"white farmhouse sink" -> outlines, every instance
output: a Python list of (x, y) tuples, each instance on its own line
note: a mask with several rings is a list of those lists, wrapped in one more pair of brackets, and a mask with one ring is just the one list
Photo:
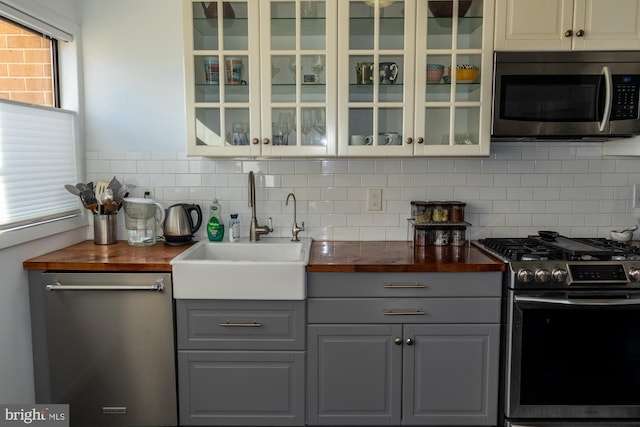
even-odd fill
[(294, 243), (287, 238), (267, 238), (257, 242), (242, 240), (235, 243), (202, 241), (197, 243), (176, 257), (171, 261), (173, 276), (173, 294), (176, 299), (228, 299), (261, 300), (303, 300), (306, 296), (306, 267), (309, 261), (311, 239), (306, 238)]

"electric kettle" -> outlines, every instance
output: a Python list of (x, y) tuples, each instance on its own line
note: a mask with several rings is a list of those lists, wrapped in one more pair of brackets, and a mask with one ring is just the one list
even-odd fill
[[(193, 234), (198, 230), (202, 223), (202, 213), (200, 205), (181, 203), (173, 205), (166, 209), (164, 224), (164, 232), (165, 244), (170, 245), (185, 245), (192, 243)], [(197, 213), (196, 214), (195, 226), (194, 223), (193, 212)]]

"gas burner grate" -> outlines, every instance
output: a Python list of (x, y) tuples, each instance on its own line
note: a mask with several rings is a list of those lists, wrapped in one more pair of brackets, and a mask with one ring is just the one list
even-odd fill
[[(603, 261), (624, 259), (629, 260), (640, 260), (640, 247), (603, 238), (575, 238), (569, 239), (559, 236), (560, 242), (555, 242), (551, 240), (545, 240), (537, 236), (530, 236), (526, 238), (485, 238), (478, 241), (482, 246), (505, 260), (512, 261), (562, 260), (571, 261)], [(568, 248), (563, 248), (561, 244), (568, 245)], [(584, 245), (588, 246), (585, 251)], [(588, 247), (593, 248), (591, 252)], [(579, 249), (574, 249), (575, 245)]]

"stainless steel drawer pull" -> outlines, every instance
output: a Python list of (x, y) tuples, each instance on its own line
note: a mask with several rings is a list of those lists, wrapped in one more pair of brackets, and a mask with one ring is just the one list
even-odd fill
[(139, 291), (164, 291), (164, 284), (160, 281), (150, 285), (74, 285), (64, 285), (59, 282), (55, 282), (45, 286), (48, 291)]
[(262, 327), (262, 323), (257, 322), (249, 323), (234, 323), (226, 322), (224, 323), (220, 323), (219, 326), (222, 327)]
[(428, 287), (426, 285), (418, 284), (386, 284), (385, 283), (384, 288), (395, 289), (420, 289)]
[(385, 310), (384, 315), (424, 315), (427, 313), (425, 311), (417, 310), (413, 311), (386, 311)]

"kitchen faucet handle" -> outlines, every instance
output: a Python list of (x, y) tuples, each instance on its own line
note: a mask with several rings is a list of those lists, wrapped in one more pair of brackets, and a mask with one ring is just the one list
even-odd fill
[(269, 232), (273, 232), (273, 224), (272, 217), (268, 217), (268, 228)]

